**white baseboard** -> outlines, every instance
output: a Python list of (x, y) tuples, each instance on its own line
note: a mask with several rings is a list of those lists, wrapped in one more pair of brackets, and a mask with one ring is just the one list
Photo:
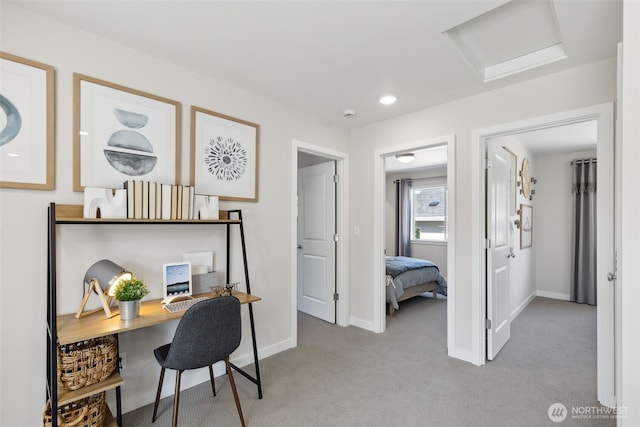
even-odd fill
[(510, 321), (513, 321), (533, 300), (536, 296), (536, 292), (533, 292), (526, 298), (524, 302), (514, 309), (510, 315)]
[(536, 293), (537, 296), (548, 298), (561, 300), (568, 301), (570, 300), (570, 295), (561, 293), (552, 292), (537, 290)]
[(448, 356), (454, 358), (458, 359), (462, 361), (467, 362), (476, 366), (481, 366), (483, 361), (478, 360), (477, 356), (474, 352), (467, 350), (455, 349), (453, 352), (451, 351), (448, 352)]
[(358, 318), (353, 317), (349, 317), (349, 324), (372, 332), (376, 332), (376, 329), (373, 322), (363, 320)]

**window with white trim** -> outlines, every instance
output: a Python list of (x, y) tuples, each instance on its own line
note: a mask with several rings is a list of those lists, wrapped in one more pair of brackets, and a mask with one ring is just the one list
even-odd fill
[(448, 238), (447, 227), (447, 189), (446, 185), (434, 185), (416, 186), (415, 183), (411, 191), (412, 209), (412, 241), (433, 241), (446, 242)]

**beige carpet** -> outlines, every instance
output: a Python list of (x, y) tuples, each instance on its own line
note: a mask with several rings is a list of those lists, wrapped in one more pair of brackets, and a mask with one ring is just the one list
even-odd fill
[[(299, 346), (261, 361), (264, 397), (259, 399), (254, 385), (239, 375), (235, 375), (247, 426), (599, 426), (615, 426), (615, 419), (572, 417), (572, 408), (599, 407), (596, 398), (596, 311), (593, 307), (537, 297), (512, 323), (510, 340), (495, 360), (480, 368), (446, 356), (446, 301), (418, 298), (403, 303), (394, 317), (388, 318), (386, 333), (374, 334), (355, 327), (341, 328), (303, 314), (299, 314)], [(227, 378), (222, 377), (217, 380), (218, 398), (212, 398), (209, 384), (205, 383), (181, 393), (179, 426), (240, 426)], [(169, 426), (171, 421), (172, 397), (160, 402), (160, 419), (151, 425), (152, 404), (129, 413), (124, 416), (124, 426)], [(569, 416), (561, 423), (552, 423), (547, 411), (553, 403), (562, 403), (568, 410)]]

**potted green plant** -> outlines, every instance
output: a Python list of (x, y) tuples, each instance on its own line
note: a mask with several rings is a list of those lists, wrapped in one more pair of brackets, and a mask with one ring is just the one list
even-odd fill
[(120, 308), (120, 314), (121, 320), (132, 320), (139, 316), (140, 300), (150, 292), (142, 280), (135, 277), (130, 278), (120, 282), (115, 289), (114, 296), (117, 301)]

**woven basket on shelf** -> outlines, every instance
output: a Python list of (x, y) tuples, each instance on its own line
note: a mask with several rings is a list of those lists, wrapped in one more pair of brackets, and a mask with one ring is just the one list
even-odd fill
[(117, 363), (117, 343), (115, 335), (111, 335), (76, 343), (58, 346), (58, 358), (57, 381), (59, 385), (69, 390), (75, 390), (101, 381), (107, 378), (115, 371)]
[[(61, 427), (103, 427), (106, 414), (105, 393), (101, 392), (62, 406), (57, 411), (57, 425)], [(43, 417), (44, 427), (52, 427), (52, 413), (50, 403), (48, 401)]]

